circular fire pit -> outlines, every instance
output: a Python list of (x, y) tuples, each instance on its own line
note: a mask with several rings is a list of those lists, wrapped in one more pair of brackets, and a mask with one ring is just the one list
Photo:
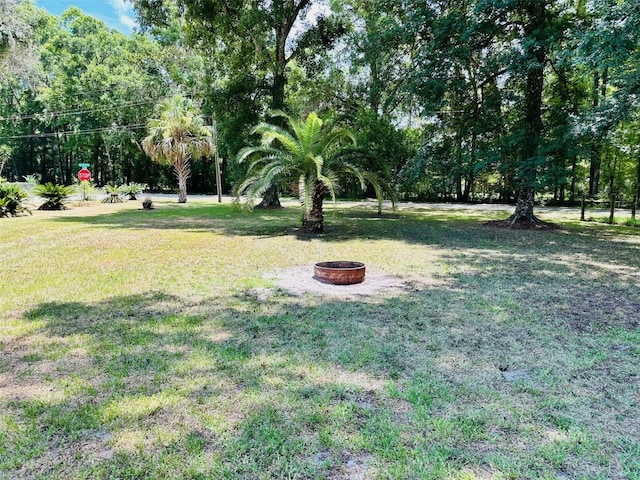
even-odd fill
[(323, 282), (338, 285), (347, 285), (360, 283), (364, 280), (365, 274), (365, 266), (363, 263), (350, 261), (329, 261), (316, 263), (314, 267), (314, 278)]

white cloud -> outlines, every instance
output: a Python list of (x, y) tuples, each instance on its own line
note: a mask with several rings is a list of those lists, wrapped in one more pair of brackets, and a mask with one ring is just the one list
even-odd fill
[(136, 21), (132, 15), (133, 11), (132, 5), (126, 0), (109, 0), (109, 2), (112, 6), (117, 14), (119, 20), (122, 25), (130, 29), (134, 29), (137, 25)]
[(133, 29), (138, 26), (136, 20), (132, 17), (128, 15), (124, 14), (119, 14), (119, 21), (125, 26), (131, 29)]
[(123, 12), (127, 12), (131, 10), (131, 5), (125, 0), (109, 0), (109, 2), (118, 13)]

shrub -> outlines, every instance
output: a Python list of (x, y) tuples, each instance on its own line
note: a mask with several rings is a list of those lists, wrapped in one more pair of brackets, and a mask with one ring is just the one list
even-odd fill
[(632, 218), (628, 219), (624, 222), (624, 225), (634, 227), (640, 227), (640, 220)]
[(80, 195), (82, 202), (87, 202), (93, 199), (97, 191), (95, 184), (89, 181), (78, 181), (74, 186), (76, 193)]
[(64, 203), (68, 197), (74, 193), (74, 188), (70, 186), (66, 186), (52, 183), (53, 182), (48, 182), (45, 184), (35, 186), (34, 193), (40, 197), (44, 198), (45, 202), (37, 209), (42, 210), (61, 210), (65, 209)]
[(6, 183), (0, 183), (0, 217), (14, 216), (22, 212), (26, 212), (31, 213), (29, 209), (23, 203), (28, 195), (22, 188), (17, 185)]
[(129, 184), (122, 186), (122, 193), (128, 196), (128, 200), (137, 200), (136, 195), (141, 194), (148, 185), (133, 182)]
[(102, 203), (122, 203), (123, 201), (120, 195), (124, 193), (124, 185), (119, 186), (111, 185), (105, 185), (104, 190), (107, 195), (102, 201)]
[(41, 177), (41, 175), (37, 174), (32, 174), (24, 176), (23, 177), (24, 179), (29, 185), (34, 187), (38, 185), (40, 181)]

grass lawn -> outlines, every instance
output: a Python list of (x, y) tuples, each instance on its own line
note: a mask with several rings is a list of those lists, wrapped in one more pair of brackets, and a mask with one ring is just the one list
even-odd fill
[[(563, 230), (533, 232), (505, 231), (483, 225), (497, 213), (424, 209), (404, 210), (378, 218), (370, 210), (338, 206), (335, 215), (327, 209), (327, 233), (316, 238), (298, 234), (298, 209), (241, 214), (210, 199), (190, 200), (185, 206), (157, 200), (155, 211), (138, 211), (138, 204), (104, 205), (0, 220), (0, 479), (389, 479), (640, 479), (640, 229), (578, 222), (561, 214), (542, 217), (565, 226)], [(306, 265), (335, 258), (361, 261), (375, 271), (404, 276), (412, 287), (406, 291), (343, 299), (288, 295), (263, 274), (276, 269)]]

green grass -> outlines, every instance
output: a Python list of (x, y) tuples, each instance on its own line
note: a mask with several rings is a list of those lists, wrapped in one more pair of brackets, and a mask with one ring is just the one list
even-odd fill
[[(483, 225), (497, 214), (414, 208), (377, 217), (368, 210), (343, 206), (327, 211), (327, 233), (314, 238), (298, 231), (299, 213), (295, 208), (245, 214), (205, 199), (181, 205), (157, 201), (153, 211), (139, 211), (130, 203), (43, 213), (0, 221), (0, 479), (269, 479), (273, 478), (354, 479), (640, 479), (640, 232), (635, 228), (576, 222), (576, 217), (543, 217), (565, 226), (563, 230), (534, 232), (506, 231)], [(328, 259), (351, 259), (365, 262), (372, 270), (405, 277), (411, 288), (355, 298), (331, 298), (288, 295), (263, 274)], [(261, 300), (253, 293), (257, 288), (268, 293)]]

